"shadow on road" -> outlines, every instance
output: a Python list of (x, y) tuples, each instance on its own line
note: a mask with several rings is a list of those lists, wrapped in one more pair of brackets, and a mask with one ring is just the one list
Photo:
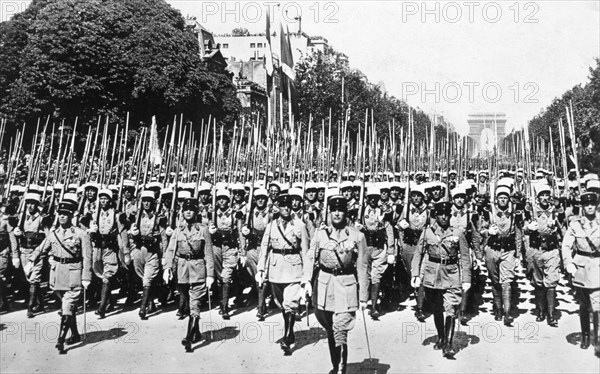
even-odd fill
[(573, 345), (580, 345), (582, 338), (582, 333), (580, 332), (574, 332), (569, 334), (565, 337), (567, 341), (567, 342)]
[(233, 326), (227, 326), (217, 330), (212, 330), (212, 339), (211, 336), (211, 331), (209, 330), (202, 332), (202, 342), (193, 347), (193, 351), (194, 350), (207, 346), (211, 344), (219, 344), (223, 343), (227, 340), (235, 339), (240, 333), (240, 331), (237, 327)]
[[(453, 347), (457, 354), (461, 351), (466, 348), (470, 345), (474, 345), (480, 343), (480, 338), (474, 335), (469, 335), (464, 331), (456, 331), (454, 336), (453, 343)], [(431, 345), (432, 347), (436, 343), (438, 339), (437, 335), (426, 338), (422, 343), (423, 346), (427, 346)]]
[(388, 364), (380, 363), (378, 358), (374, 358), (371, 360), (367, 358), (360, 363), (347, 363), (346, 374), (386, 374), (391, 366)]
[(128, 334), (127, 328), (114, 328), (109, 330), (103, 331), (94, 331), (88, 332), (85, 336), (85, 340), (82, 333), (82, 342), (71, 346), (66, 346), (66, 350), (67, 352), (73, 349), (77, 349), (88, 345), (110, 340), (116, 340)]
[(293, 351), (297, 351), (306, 346), (315, 344), (321, 340), (327, 338), (327, 336), (324, 329), (319, 327), (311, 327), (310, 329), (304, 330), (295, 331), (294, 333), (296, 342)]
[(6, 329), (6, 325), (4, 324), (0, 324), (0, 331), (4, 331), (2, 330)]

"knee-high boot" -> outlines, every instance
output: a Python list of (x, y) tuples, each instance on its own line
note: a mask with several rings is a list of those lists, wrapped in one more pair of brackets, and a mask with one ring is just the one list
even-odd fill
[(347, 363), (348, 357), (348, 349), (347, 344), (343, 344), (337, 348), (341, 351), (340, 352), (341, 360), (339, 368), (339, 373), (344, 374), (346, 374)]
[(445, 346), (447, 337), (446, 334), (445, 329), (444, 318), (443, 313), (439, 312), (435, 312), (437, 313), (434, 313), (434, 321), (435, 325), (438, 335), (438, 339), (434, 346), (434, 350), (441, 350)]
[(380, 284), (378, 283), (373, 283), (375, 284), (371, 284), (371, 299), (372, 305), (371, 316), (373, 320), (378, 320), (380, 315), (379, 309), (377, 304), (379, 293), (380, 288)]
[(416, 296), (416, 307), (415, 316), (420, 322), (424, 322), (426, 317), (424, 313), (423, 312), (423, 308), (425, 300), (425, 295), (424, 286), (420, 285), (416, 291), (417, 295)]
[(593, 335), (595, 347), (595, 354), (600, 357), (600, 335), (599, 337), (600, 331), (600, 312), (596, 311), (594, 312), (593, 313)]
[(189, 285), (185, 284), (178, 284), (179, 300), (179, 306), (177, 315), (181, 321), (190, 315), (189, 298)]
[(188, 320), (188, 324), (186, 336), (182, 341), (182, 346), (183, 344), (187, 353), (193, 352), (192, 347), (191, 349), (191, 344), (198, 342), (200, 340), (201, 336), (199, 329), (199, 316), (190, 316)]
[(40, 286), (32, 283), (29, 288), (29, 298), (28, 303), (27, 318), (32, 318), (34, 317), (34, 313), (33, 309), (36, 301), (37, 295), (37, 290)]
[(265, 318), (267, 313), (265, 300), (266, 290), (265, 284), (263, 283), (262, 287), (257, 286), (258, 292), (257, 311), (257, 315), (256, 315), (259, 321), (264, 321)]
[(9, 308), (8, 307), (8, 302), (6, 298), (5, 281), (2, 279), (0, 279), (0, 313), (7, 312), (8, 312)]
[(558, 323), (556, 319), (554, 314), (555, 310), (556, 290), (554, 287), (553, 287), (546, 289), (546, 298), (548, 314), (548, 325), (552, 326), (553, 327), (557, 327)]
[(582, 340), (580, 346), (581, 349), (587, 349), (590, 345), (590, 330), (589, 311), (587, 303), (581, 302), (580, 305), (579, 315), (581, 328), (582, 332)]
[(222, 291), (221, 310), (222, 317), (225, 321), (230, 319), (229, 310), (229, 294), (230, 284), (228, 283), (224, 283), (222, 287)]
[(495, 316), (495, 320), (497, 321), (501, 321), (503, 317), (502, 296), (502, 290), (500, 285), (499, 284), (497, 285), (493, 284), (491, 289), (493, 297), (493, 313)]
[(150, 287), (148, 286), (144, 286), (143, 291), (143, 293), (140, 308), (139, 315), (142, 320), (147, 320), (147, 306), (150, 294)]
[(456, 353), (453, 348), (453, 341), (455, 326), (455, 318), (451, 316), (446, 316), (445, 323), (445, 333), (447, 338), (446, 343), (444, 346), (443, 353), (445, 357), (449, 358), (453, 358)]
[(546, 303), (547, 305), (546, 298), (546, 291), (544, 287), (535, 287), (535, 299), (537, 310), (536, 320), (537, 322), (541, 322), (545, 320), (546, 318)]
[(108, 304), (111, 291), (110, 284), (108, 280), (107, 281), (102, 283), (101, 298), (100, 304), (98, 308), (95, 313), (99, 316), (99, 320), (105, 318), (106, 309)]
[(58, 338), (57, 343), (55, 346), (57, 349), (59, 354), (66, 354), (66, 351), (64, 349), (64, 345), (66, 337), (67, 334), (70, 328), (71, 318), (72, 316), (68, 315), (65, 315), (61, 316), (61, 321), (59, 330), (59, 334)]
[(70, 345), (81, 342), (81, 337), (78, 331), (77, 326), (76, 316), (72, 315), (70, 319), (70, 325), (69, 327), (71, 331), (71, 335), (66, 341), (66, 345)]
[(336, 374), (337, 374), (339, 369), (340, 362), (341, 356), (341, 352), (340, 347), (336, 347), (335, 340), (333, 334), (334, 333), (328, 333), (328, 344), (331, 362), (332, 364), (332, 369), (329, 373)]
[(513, 321), (510, 311), (511, 311), (511, 284), (507, 283), (502, 285), (502, 298), (504, 317), (504, 324), (507, 326), (511, 326)]

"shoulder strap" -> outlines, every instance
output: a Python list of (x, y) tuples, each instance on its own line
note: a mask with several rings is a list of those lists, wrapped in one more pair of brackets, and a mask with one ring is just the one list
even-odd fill
[(73, 257), (77, 257), (77, 255), (68, 249), (58, 237), (56, 234), (56, 231), (53, 231), (54, 236), (57, 241), (63, 249)]
[(290, 247), (294, 248), (294, 246), (287, 238), (283, 232), (280, 225), (277, 222), (276, 225), (282, 237), (285, 241)]

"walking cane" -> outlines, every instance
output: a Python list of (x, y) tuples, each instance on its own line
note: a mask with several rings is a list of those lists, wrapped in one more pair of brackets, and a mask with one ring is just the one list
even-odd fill
[(367, 345), (369, 357), (369, 361), (372, 362), (372, 358), (371, 353), (369, 341), (367, 327), (364, 311), (365, 310), (361, 308), (363, 322), (364, 324), (365, 333)]
[(213, 335), (212, 322), (212, 318), (211, 309), (212, 311), (211, 302), (211, 293), (210, 289), (208, 289), (207, 294), (208, 298), (209, 312), (209, 323), (211, 327), (210, 333), (211, 339), (212, 341), (213, 339)]
[(87, 301), (86, 292), (87, 288), (85, 287), (84, 286), (83, 293), (83, 339), (85, 342), (86, 338), (86, 324), (87, 326), (86, 319), (86, 299)]

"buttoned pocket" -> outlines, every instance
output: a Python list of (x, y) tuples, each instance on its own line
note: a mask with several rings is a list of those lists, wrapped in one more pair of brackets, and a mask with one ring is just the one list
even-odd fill
[(354, 276), (344, 276), (342, 279), (342, 283), (345, 289), (347, 305), (348, 310), (354, 310), (358, 309), (359, 304), (358, 299), (358, 292), (357, 281)]
[(73, 288), (80, 287), (81, 283), (82, 263), (76, 263), (72, 264), (68, 264), (67, 266), (69, 273), (69, 287)]

